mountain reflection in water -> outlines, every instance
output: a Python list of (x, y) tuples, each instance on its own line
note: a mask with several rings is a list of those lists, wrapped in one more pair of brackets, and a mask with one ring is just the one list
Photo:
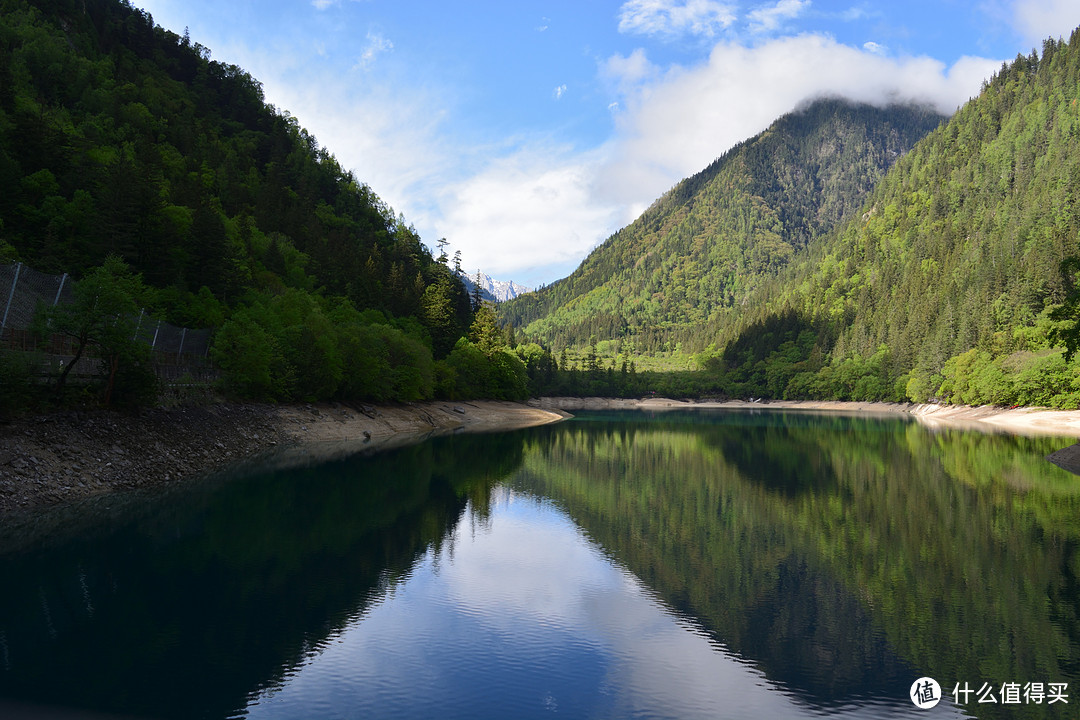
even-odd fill
[[(567, 423), (511, 433), (446, 437), (383, 454), (355, 456), (316, 467), (218, 479), (136, 504), (117, 517), (0, 553), (6, 591), (0, 595), (0, 699), (148, 717), (525, 717), (556, 712), (578, 717), (712, 717), (911, 716), (908, 688), (918, 676), (936, 677), (948, 695), (955, 683), (1075, 682), (1080, 674), (1077, 576), (1080, 498), (1077, 479), (1042, 459), (1069, 441), (930, 431), (909, 422), (795, 414), (682, 411), (667, 413), (589, 413)], [(1066, 706), (939, 705), (937, 716), (1067, 717)]]

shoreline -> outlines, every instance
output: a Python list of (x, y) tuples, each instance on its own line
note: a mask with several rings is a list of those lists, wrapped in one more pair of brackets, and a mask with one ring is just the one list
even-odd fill
[[(436, 401), (399, 405), (324, 403), (284, 405), (226, 404), (174, 409), (147, 409), (131, 415), (105, 411), (60, 413), (47, 416), (22, 418), (0, 426), (0, 517), (47, 509), (114, 492), (162, 488), (244, 465), (271, 463), (278, 467), (310, 464), (358, 452), (370, 452), (415, 443), (433, 435), (460, 432), (495, 432), (558, 422), (575, 410), (638, 409), (645, 410), (714, 409), (813, 412), (865, 416), (907, 416), (931, 429), (969, 429), (983, 432), (1080, 438), (1080, 411), (829, 401), (692, 401), (663, 398), (632, 399), (545, 397), (523, 404), (501, 401)], [(1054, 453), (1050, 461), (1080, 468), (1079, 443)]]
[(0, 516), (47, 509), (114, 492), (168, 487), (242, 465), (270, 462), (280, 465), (308, 464), (344, 454), (390, 448), (421, 441), (431, 435), (458, 432), (493, 432), (556, 422), (566, 418), (568, 414), (509, 402), (487, 401), (437, 401), (398, 405), (323, 403), (284, 405), (223, 403), (216, 405), (171, 409), (147, 409), (130, 415), (107, 411), (73, 412), (22, 418), (0, 425)]
[(1068, 411), (1034, 407), (1007, 408), (991, 406), (959, 406), (924, 404), (848, 401), (711, 401), (677, 400), (666, 398), (635, 399), (551, 397), (528, 401), (535, 407), (560, 411), (622, 409), (667, 410), (690, 409), (775, 410), (870, 416), (907, 416), (932, 429), (953, 428), (1022, 435), (1054, 436), (1080, 438), (1080, 410)]

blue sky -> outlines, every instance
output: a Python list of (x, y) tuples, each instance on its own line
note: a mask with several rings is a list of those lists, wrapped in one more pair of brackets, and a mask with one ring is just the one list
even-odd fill
[(808, 99), (827, 93), (880, 104), (895, 100), (920, 100), (949, 113), (978, 92), (982, 81), (1020, 52), (1027, 54), (1047, 36), (1067, 37), (1080, 22), (1080, 0), (953, 0), (886, 2), (807, 0), (547, 0), (424, 2), (409, 0), (133, 0), (162, 25), (210, 48), (214, 59), (241, 66), (263, 83), (267, 101), (297, 117), (339, 160), (415, 226), (430, 247), (442, 236), (463, 255), (463, 269), (534, 286), (567, 276), (594, 246), (631, 221), (671, 186)]

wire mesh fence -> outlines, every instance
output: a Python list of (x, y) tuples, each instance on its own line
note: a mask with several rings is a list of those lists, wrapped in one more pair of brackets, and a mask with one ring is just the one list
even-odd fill
[(71, 302), (73, 298), (73, 289), (71, 279), (67, 274), (59, 275), (52, 275), (40, 272), (21, 263), (0, 267), (0, 297), (4, 301), (3, 312), (0, 316), (0, 334), (9, 329), (27, 329), (31, 326), (35, 313), (40, 305), (54, 306), (62, 302)]
[[(12, 350), (35, 351), (43, 354), (43, 372), (47, 374), (62, 363), (70, 362), (75, 353), (72, 340), (58, 335), (43, 338), (31, 330), (39, 308), (74, 302), (75, 281), (67, 274), (55, 275), (40, 272), (21, 263), (11, 265), (0, 265), (0, 345)], [(155, 368), (159, 377), (165, 384), (188, 383), (210, 383), (218, 376), (208, 359), (213, 330), (178, 327), (153, 318), (142, 311), (136, 322), (135, 338), (147, 343), (153, 351)], [(77, 375), (89, 377), (99, 374), (97, 359), (82, 358), (76, 370)]]

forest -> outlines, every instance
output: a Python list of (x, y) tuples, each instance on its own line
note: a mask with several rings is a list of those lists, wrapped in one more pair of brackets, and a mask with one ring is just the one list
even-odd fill
[[(1080, 236), (1080, 38), (1054, 40), (1002, 67), (951, 119), (919, 106), (872, 107), (824, 97), (795, 110), (672, 188), (635, 221), (600, 245), (570, 277), (495, 307), (468, 291), (443, 239), (428, 247), (408, 221), (337, 160), (287, 111), (267, 104), (259, 81), (188, 37), (162, 28), (127, 0), (0, 0), (0, 262), (73, 277), (74, 301), (36, 313), (31, 346), (0, 340), (0, 416), (74, 405), (138, 406), (158, 401), (162, 388), (153, 353), (136, 340), (135, 318), (154, 317), (184, 327), (211, 329), (215, 390), (229, 398), (271, 401), (388, 401), (552, 395), (763, 397), (1080, 407), (1078, 247)], [(44, 350), (61, 337), (74, 357), (93, 357), (101, 366), (96, 382), (75, 381), (68, 367), (46, 366)]]
[[(809, 160), (851, 145), (824, 103), (782, 119), (763, 134), (734, 149), (701, 174), (680, 184), (635, 222), (602, 244), (570, 278), (500, 307), (501, 317), (524, 326), (523, 334), (577, 357), (596, 347), (606, 363), (629, 351), (642, 367), (649, 356), (690, 360), (701, 373), (680, 384), (693, 394), (796, 399), (814, 398), (1079, 407), (1080, 369), (1073, 357), (1080, 344), (1080, 300), (1076, 288), (1080, 229), (1080, 36), (1075, 31), (1069, 41), (1048, 39), (1041, 49), (1003, 65), (977, 96), (945, 122), (926, 116), (923, 124), (903, 123), (912, 146), (894, 145), (895, 161), (887, 170), (866, 160), (875, 144), (863, 144), (862, 170), (832, 171), (842, 182), (830, 185), (808, 179), (827, 165)], [(787, 136), (806, 138), (797, 163), (787, 166), (776, 149), (763, 154), (776, 162), (750, 166), (753, 148), (791, 147)], [(728, 188), (801, 188), (780, 193), (793, 199), (789, 206), (764, 191), (716, 193), (712, 186), (722, 180)], [(800, 203), (821, 186), (820, 208)], [(699, 233), (709, 212), (724, 220)], [(650, 277), (666, 278), (660, 286), (647, 286)], [(815, 122), (829, 131), (815, 136)]]
[(440, 397), (525, 398), (525, 367), (495, 333), (491, 309), (469, 294), (444, 251), (435, 258), (412, 226), (334, 158), (289, 112), (266, 104), (260, 83), (241, 68), (212, 60), (209, 48), (157, 26), (150, 15), (123, 0), (0, 1), (0, 265), (19, 262), (42, 272), (72, 275), (78, 297), (73, 305), (42, 312), (35, 322), (44, 346), (57, 332), (71, 337), (107, 367), (108, 383), (73, 387), (62, 373), (42, 379), (39, 353), (0, 347), (0, 413), (24, 412), (40, 406), (91, 403), (135, 405), (153, 402), (157, 391), (150, 354), (131, 339), (132, 312), (142, 311), (180, 326), (216, 329), (212, 357), (220, 373), (220, 390), (240, 399), (409, 401)]
[(855, 212), (894, 161), (945, 119), (941, 115), (921, 107), (896, 106), (883, 109), (823, 98), (777, 120), (767, 131), (732, 148), (696, 175), (681, 182), (654, 203), (641, 217), (600, 245), (570, 277), (499, 306), (500, 318), (522, 328), (525, 334), (557, 347), (584, 348), (594, 337), (600, 341), (618, 338), (641, 354), (655, 354), (680, 348), (683, 352), (699, 352), (712, 342), (702, 330), (740, 313), (758, 287), (790, 264), (797, 255)]

